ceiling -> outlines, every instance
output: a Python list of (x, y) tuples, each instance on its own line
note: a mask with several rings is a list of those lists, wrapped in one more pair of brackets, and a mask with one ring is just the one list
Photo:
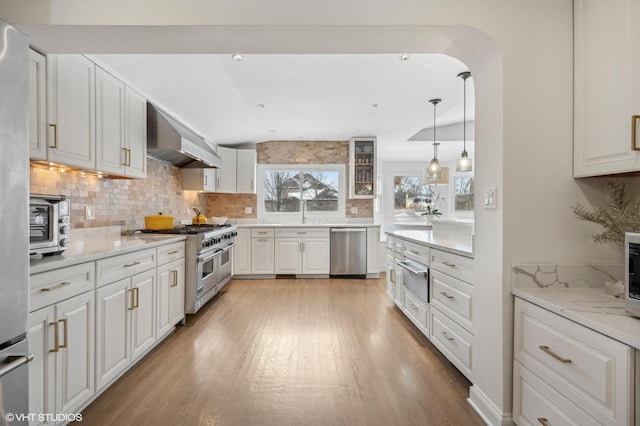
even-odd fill
[[(454, 161), (462, 152), (463, 82), (456, 74), (468, 69), (461, 61), (442, 54), (411, 54), (409, 60), (402, 61), (399, 54), (248, 54), (243, 61), (235, 61), (230, 54), (106, 54), (90, 55), (93, 60), (139, 90), (152, 101), (214, 143), (229, 146), (253, 144), (270, 140), (345, 140), (353, 136), (376, 136), (378, 140), (378, 158), (383, 161), (429, 161), (433, 155), (433, 107), (428, 101), (433, 98), (443, 99), (437, 108), (438, 141), (442, 142), (438, 151), (441, 162)], [(474, 89), (472, 78), (467, 80), (467, 123), (474, 118)], [(467, 139), (472, 139), (472, 123), (467, 124)], [(467, 142), (467, 149), (473, 156), (473, 143)]]

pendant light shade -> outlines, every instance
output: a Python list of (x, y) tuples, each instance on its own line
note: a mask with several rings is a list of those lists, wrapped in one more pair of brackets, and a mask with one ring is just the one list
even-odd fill
[(441, 102), (441, 99), (431, 99), (429, 102), (434, 105), (433, 134), (433, 139), (434, 155), (429, 165), (425, 170), (425, 175), (423, 180), (427, 183), (426, 181), (431, 180), (436, 180), (442, 178), (442, 169), (439, 163), (437, 156), (437, 146), (440, 144), (436, 142), (436, 108), (437, 104)]
[(472, 160), (468, 155), (466, 148), (466, 80), (472, 75), (469, 71), (458, 73), (457, 77), (463, 79), (463, 150), (460, 157), (457, 161), (457, 171), (467, 172), (468, 171), (473, 171)]

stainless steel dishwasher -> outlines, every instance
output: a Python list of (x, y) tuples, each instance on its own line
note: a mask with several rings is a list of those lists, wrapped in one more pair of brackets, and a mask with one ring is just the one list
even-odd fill
[(353, 227), (351, 228), (331, 228), (330, 233), (330, 276), (366, 276), (366, 265), (367, 259), (366, 242), (366, 228)]

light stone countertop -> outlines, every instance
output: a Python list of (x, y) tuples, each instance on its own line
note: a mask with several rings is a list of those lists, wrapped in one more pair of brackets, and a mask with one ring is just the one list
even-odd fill
[(433, 230), (424, 230), (415, 229), (411, 230), (400, 230), (387, 232), (388, 235), (396, 237), (413, 242), (424, 245), (447, 252), (469, 258), (473, 258), (473, 253), (471, 241), (451, 235), (446, 234), (442, 235), (434, 234)]
[(30, 257), (30, 275), (57, 269), (116, 255), (123, 254), (143, 249), (155, 247), (171, 243), (185, 240), (187, 236), (183, 235), (140, 234), (131, 236), (117, 235), (118, 236), (111, 235), (107, 238), (87, 238), (76, 240), (72, 238), (72, 242), (69, 248), (59, 255), (46, 256), (34, 255)]
[(626, 314), (624, 307), (624, 299), (613, 295), (622, 292), (624, 276), (624, 265), (620, 264), (518, 264), (512, 266), (511, 290), (513, 295), (628, 345), (640, 349), (640, 319)]
[(590, 288), (586, 287), (566, 288), (512, 288), (512, 294), (591, 329), (640, 350), (640, 319), (626, 314), (624, 308), (624, 300), (613, 296), (606, 293), (603, 287)]

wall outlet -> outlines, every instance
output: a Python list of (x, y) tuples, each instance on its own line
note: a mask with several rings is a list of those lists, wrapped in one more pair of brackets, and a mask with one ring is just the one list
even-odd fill
[(351, 214), (358, 214), (358, 207), (351, 207)]
[(253, 211), (252, 207), (245, 207), (244, 209), (244, 213), (248, 215), (248, 214), (252, 214), (252, 209)]
[(90, 205), (86, 205), (85, 208), (85, 219), (89, 221), (91, 220), (95, 220), (95, 206)]

